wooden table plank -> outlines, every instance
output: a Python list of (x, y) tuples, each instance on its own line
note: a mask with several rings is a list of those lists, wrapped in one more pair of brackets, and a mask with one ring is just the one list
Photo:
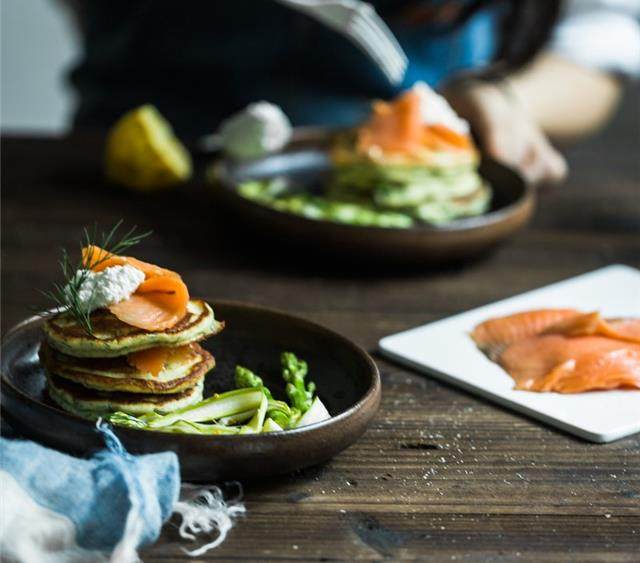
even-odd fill
[[(157, 231), (153, 239), (145, 242), (140, 251), (149, 259), (181, 271), (193, 293), (217, 299), (237, 299), (290, 310), (342, 332), (372, 351), (382, 336), (616, 262), (640, 266), (640, 164), (637, 153), (640, 119), (636, 90), (612, 128), (606, 134), (569, 152), (572, 175), (566, 186), (542, 195), (533, 225), (495, 253), (473, 263), (438, 269), (391, 269), (379, 264), (369, 268), (325, 258), (304, 259), (300, 251), (261, 240), (227, 221), (199, 183), (175, 191), (147, 197), (106, 186), (100, 171), (101, 140), (78, 135), (62, 141), (32, 138), (4, 139), (2, 191), (2, 326), (4, 330), (42, 303), (35, 290), (46, 286), (56, 267), (56, 247), (74, 243), (83, 224), (95, 219), (106, 225), (120, 218)], [(640, 550), (640, 436), (604, 445), (589, 444), (376, 357), (383, 378), (383, 402), (375, 421), (360, 441), (325, 465), (244, 488), (248, 512), (220, 548), (206, 556), (205, 560), (370, 560), (374, 559), (441, 560), (637, 561)], [(146, 561), (186, 560), (173, 523), (166, 527), (159, 542), (141, 553)]]

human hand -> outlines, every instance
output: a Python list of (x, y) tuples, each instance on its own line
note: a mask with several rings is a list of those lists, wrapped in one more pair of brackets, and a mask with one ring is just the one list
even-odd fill
[(443, 92), (446, 98), (459, 115), (469, 121), (481, 147), (486, 154), (498, 161), (517, 170), (532, 184), (558, 184), (567, 176), (567, 164), (563, 156), (553, 147), (543, 131), (520, 104), (499, 86), (488, 82), (464, 81), (450, 86)]

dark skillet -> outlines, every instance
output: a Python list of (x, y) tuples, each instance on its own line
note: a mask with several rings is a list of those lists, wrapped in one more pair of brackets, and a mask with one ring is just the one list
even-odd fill
[[(321, 399), (333, 416), (329, 420), (303, 428), (277, 433), (237, 436), (209, 436), (185, 435), (116, 428), (116, 432), (131, 453), (145, 453), (172, 450), (179, 455), (183, 479), (191, 481), (211, 481), (223, 479), (251, 479), (286, 473), (326, 461), (355, 441), (364, 431), (377, 410), (380, 399), (380, 379), (374, 362), (363, 350), (345, 338), (312, 322), (280, 312), (254, 306), (230, 302), (213, 303), (216, 317), (227, 322), (226, 330), (202, 344), (216, 356), (217, 366), (207, 377), (205, 395), (232, 388), (232, 373), (236, 362), (248, 366), (264, 376), (265, 382), (276, 396), (285, 397), (279, 366), (279, 353), (288, 349), (310, 362), (310, 379), (316, 382)], [(25, 321), (7, 333), (2, 344), (2, 416), (20, 434), (54, 448), (81, 455), (105, 447), (92, 422), (65, 412), (50, 401), (46, 394), (44, 373), (36, 355), (42, 336), (42, 318), (34, 317)]]

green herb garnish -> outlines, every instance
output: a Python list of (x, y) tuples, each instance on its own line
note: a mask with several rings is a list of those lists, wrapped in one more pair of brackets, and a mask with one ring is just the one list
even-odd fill
[[(121, 218), (108, 232), (98, 232), (97, 224), (90, 230), (85, 227), (80, 245), (80, 258), (76, 263), (72, 262), (68, 251), (62, 247), (59, 263), (64, 279), (63, 283), (53, 283), (51, 290), (42, 292), (56, 307), (69, 313), (89, 336), (94, 336), (91, 321), (91, 306), (93, 299), (93, 294), (86, 305), (80, 297), (80, 292), (91, 270), (106, 260), (112, 255), (118, 255), (141, 241), (150, 235), (152, 231), (136, 233), (138, 227), (134, 226), (123, 235), (117, 238), (116, 233), (123, 222)], [(82, 257), (82, 248), (89, 248), (87, 255)], [(95, 252), (95, 246), (105, 251), (106, 252)]]

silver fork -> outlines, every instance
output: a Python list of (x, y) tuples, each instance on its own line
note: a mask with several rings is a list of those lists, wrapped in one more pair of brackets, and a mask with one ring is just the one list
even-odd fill
[(408, 63), (407, 57), (393, 34), (371, 5), (357, 0), (276, 0), (277, 2), (306, 14), (348, 38), (377, 64), (392, 84), (399, 84), (403, 79)]

